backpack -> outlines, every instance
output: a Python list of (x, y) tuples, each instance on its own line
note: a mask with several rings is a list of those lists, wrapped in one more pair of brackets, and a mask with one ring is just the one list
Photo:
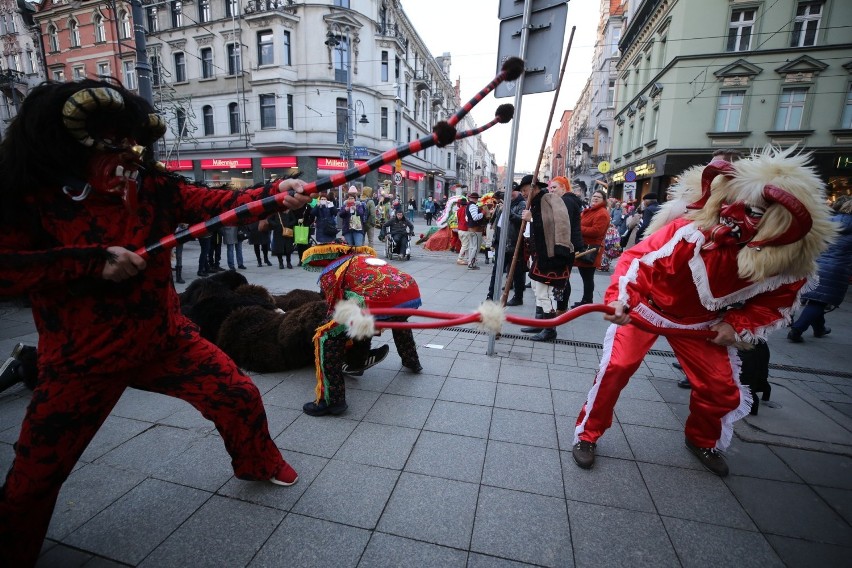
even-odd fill
[[(468, 226), (468, 229), (482, 227), (488, 222), (484, 215), (478, 220), (473, 220), (470, 210), (470, 204), (465, 205), (465, 214)], [(477, 204), (477, 209), (481, 214), (481, 209)]]

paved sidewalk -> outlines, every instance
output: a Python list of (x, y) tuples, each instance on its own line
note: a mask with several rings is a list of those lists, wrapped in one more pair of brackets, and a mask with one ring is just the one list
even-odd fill
[[(606, 324), (593, 314), (560, 328), (557, 343), (536, 344), (508, 324), (494, 356), (486, 355), (487, 337), (471, 328), (415, 332), (424, 372), (416, 376), (401, 367), (396, 351), (358, 380), (347, 380), (348, 412), (339, 417), (310, 418), (299, 410), (313, 396), (314, 370), (252, 375), (264, 397), (273, 437), (301, 478), (291, 489), (236, 480), (217, 432), (196, 411), (181, 401), (138, 391), (126, 392), (66, 483), (60, 495), (39, 566), (224, 566), (325, 567), (646, 566), (848, 566), (852, 553), (852, 303), (852, 297), (828, 318), (832, 335), (791, 345), (781, 330), (770, 338), (772, 402), (738, 424), (728, 459), (732, 474), (723, 480), (703, 470), (682, 443), (689, 393), (675, 386), (678, 379), (666, 340), (660, 340), (622, 394), (613, 426), (599, 442), (599, 459), (592, 471), (577, 469), (570, 454), (574, 420), (594, 376)], [(412, 261), (393, 261), (417, 278), (428, 310), (470, 312), (485, 298), (491, 265), (474, 272), (455, 264), (452, 253), (427, 253), (415, 246)], [(29, 394), (20, 384), (0, 394), (0, 469), (7, 471)], [(316, 273), (256, 266), (250, 247), (244, 247), (248, 279), (279, 293), (295, 288), (316, 289)], [(0, 303), (0, 354), (5, 355), (17, 341), (37, 341), (28, 309)], [(184, 278), (194, 278), (198, 247), (192, 242), (184, 251)], [(511, 313), (531, 315), (535, 309), (531, 291), (522, 307), (509, 308)], [(595, 296), (599, 300), (610, 276), (598, 273)], [(572, 277), (573, 301), (582, 287), (577, 275)], [(416, 232), (427, 229), (419, 218)]]

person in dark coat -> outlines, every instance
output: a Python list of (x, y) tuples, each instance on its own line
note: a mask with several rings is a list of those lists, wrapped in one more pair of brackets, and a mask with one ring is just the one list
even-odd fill
[[(288, 269), (292, 269), (291, 255), (295, 247), (293, 229), (297, 223), (297, 217), (292, 211), (283, 211), (269, 216), (268, 220), (272, 237), (271, 242), (271, 253), (278, 258), (279, 269), (284, 269), (284, 260), (286, 257), (286, 265)], [(284, 233), (285, 229), (288, 230), (286, 236)]]
[(654, 214), (661, 208), (657, 200), (657, 194), (653, 193), (648, 193), (643, 198), (643, 206), (642, 219), (638, 228), (636, 238), (636, 243), (638, 243), (642, 240), (645, 231), (650, 224)]
[[(503, 273), (513, 280), (513, 296), (507, 301), (506, 306), (516, 306), (523, 305), (523, 296), (525, 288), (525, 266), (523, 254), (519, 256), (513, 273), (510, 277), (508, 273), (517, 243), (523, 212), (526, 208), (526, 203), (517, 185), (513, 184), (510, 201), (508, 205), (508, 230), (505, 253), (503, 257)], [(500, 224), (503, 219), (502, 209), (507, 204), (501, 204), (494, 216), (494, 236), (493, 240), (495, 250), (499, 245), (502, 230)], [(493, 301), (495, 282), (498, 265), (495, 259), (487, 299)], [(501, 296), (502, 292), (497, 290), (497, 295)]]
[(315, 220), (315, 238), (318, 244), (329, 243), (336, 241), (338, 229), (336, 222), (337, 210), (332, 201), (328, 200), (326, 194), (320, 194), (319, 201), (317, 205), (311, 210), (311, 215)]
[[(257, 221), (248, 225), (248, 242), (253, 246), (257, 261), (258, 267), (264, 267), (264, 261), (267, 266), (272, 266), (268, 257), (270, 248), (270, 238), (268, 226), (268, 221), (263, 224), (264, 230), (261, 230), (261, 222)], [(263, 254), (263, 259), (261, 259), (261, 251)]]
[(804, 294), (802, 298), (804, 305), (798, 318), (792, 325), (787, 338), (794, 343), (804, 342), (802, 335), (809, 327), (813, 327), (813, 335), (818, 338), (828, 335), (832, 330), (825, 325), (825, 314), (841, 304), (846, 294), (852, 274), (852, 197), (844, 196), (837, 199), (831, 208), (836, 212), (830, 219), (839, 226), (839, 236), (818, 259), (819, 284), (815, 289)]
[[(561, 197), (567, 208), (571, 229), (570, 238), (575, 252), (583, 250), (584, 244), (581, 228), (581, 213), (583, 209), (583, 201), (573, 190), (570, 181), (561, 175), (551, 179), (548, 190)], [(557, 315), (568, 309), (569, 300), (571, 292), (570, 280), (566, 280), (563, 288), (555, 291)], [(575, 256), (573, 252), (569, 262), (569, 269), (573, 267)]]

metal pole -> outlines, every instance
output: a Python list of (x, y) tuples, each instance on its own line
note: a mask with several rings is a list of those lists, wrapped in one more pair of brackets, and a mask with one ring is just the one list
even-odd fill
[(144, 14), (140, 0), (130, 0), (131, 10), (131, 15), (134, 25), (134, 38), (136, 58), (136, 66), (139, 95), (153, 106), (153, 93), (151, 77), (151, 67), (148, 60), (146, 48), (146, 38), (143, 24), (144, 20)]
[[(497, 268), (495, 272), (494, 293), (502, 292), (503, 265), (506, 261), (506, 245), (508, 237), (509, 211), (511, 207), (511, 196), (520, 120), (524, 80), (525, 74), (521, 74), (516, 83), (515, 110), (512, 126), (508, 162), (504, 192), (504, 203), (500, 220), (501, 232), (495, 262), (497, 262)], [(524, 61), (526, 54), (532, 10), (532, 0), (525, 0), (520, 43), (519, 57)], [(493, 355), (496, 350), (496, 337), (492, 332), (488, 340), (487, 355)]]
[(348, 163), (348, 170), (354, 167), (353, 153), (354, 151), (354, 126), (353, 119), (354, 113), (352, 95), (352, 51), (350, 31), (347, 29), (346, 37), (347, 57), (347, 145), (346, 156)]

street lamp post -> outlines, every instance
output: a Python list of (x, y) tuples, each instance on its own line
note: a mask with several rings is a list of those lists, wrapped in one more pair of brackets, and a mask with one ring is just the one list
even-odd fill
[[(352, 63), (351, 54), (352, 48), (351, 43), (350, 30), (347, 25), (343, 31), (336, 23), (332, 26), (340, 33), (334, 34), (331, 29), (327, 32), (325, 44), (331, 47), (339, 50), (342, 63), (343, 55), (343, 48), (337, 35), (343, 35), (346, 39), (346, 62), (345, 62), (347, 86), (346, 85), (347, 95), (346, 138), (343, 148), (344, 157), (347, 161), (348, 170), (354, 167), (353, 153), (354, 137), (353, 112), (352, 89)], [(342, 185), (338, 190), (338, 201), (342, 204), (343, 192)]]

